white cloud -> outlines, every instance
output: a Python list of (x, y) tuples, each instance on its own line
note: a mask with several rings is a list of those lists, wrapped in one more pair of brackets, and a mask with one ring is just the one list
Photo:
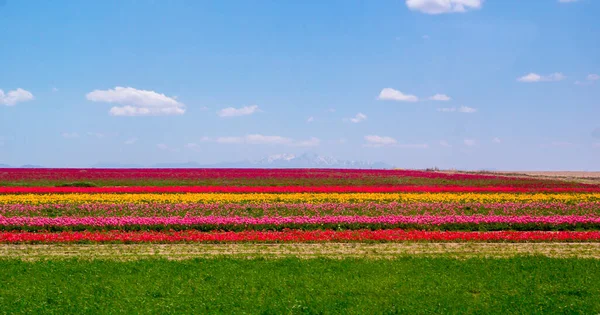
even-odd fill
[(390, 88), (386, 88), (382, 89), (378, 97), (379, 100), (404, 101), (402, 102), (416, 102), (418, 101), (418, 97), (413, 95), (407, 94), (405, 94), (400, 91)]
[(440, 145), (444, 147), (452, 147), (452, 145), (450, 145), (447, 141), (443, 140), (439, 142)]
[(336, 112), (336, 109), (334, 108), (329, 108), (327, 111), (327, 112), (332, 113)]
[(397, 144), (397, 140), (391, 137), (374, 135), (368, 135), (363, 138), (367, 141), (367, 145), (372, 146), (378, 146), (376, 147), (383, 146), (388, 146)]
[(560, 73), (557, 72), (544, 76), (534, 73), (530, 73), (521, 77), (518, 78), (517, 81), (525, 83), (544, 82), (552, 82), (564, 80), (567, 77)]
[(61, 133), (61, 135), (63, 138), (71, 139), (74, 138), (78, 138), (79, 136), (79, 134), (75, 132), (65, 132)]
[(450, 101), (451, 99), (450, 97), (444, 94), (436, 94), (430, 97), (429, 96), (429, 100), (438, 101)]
[(542, 77), (543, 81), (560, 81), (565, 79), (567, 77), (560, 73), (554, 73), (547, 76)]
[(476, 141), (471, 139), (464, 139), (463, 143), (467, 146), (474, 146), (476, 145)]
[(424, 40), (430, 39), (430, 36), (426, 34), (422, 36), (422, 39), (426, 39)]
[(347, 119), (344, 119), (353, 123), (359, 123), (367, 119), (367, 116), (361, 113), (359, 113), (355, 115), (355, 117)]
[(249, 115), (253, 114), (259, 110), (258, 106), (256, 105), (252, 105), (250, 106), (246, 106), (239, 108), (235, 108), (231, 107), (225, 108), (217, 112), (218, 116), (223, 117), (232, 117)]
[(477, 112), (477, 109), (465, 106), (462, 106), (458, 108), (454, 107), (446, 108), (438, 108), (437, 111), (442, 112), (456, 112), (465, 113), (469, 114)]
[(111, 103), (123, 105), (110, 108), (109, 114), (115, 116), (148, 116), (171, 115), (180, 115), (185, 113), (185, 105), (166, 95), (147, 90), (140, 90), (130, 87), (115, 87), (114, 89), (104, 90), (95, 90), (87, 94), (86, 98), (91, 101), (96, 102)]
[(558, 0), (559, 3), (572, 3), (577, 2), (580, 0)]
[(13, 106), (18, 103), (23, 102), (30, 101), (34, 99), (34, 97), (32, 93), (26, 90), (19, 88), (15, 90), (9, 91), (5, 94), (5, 92), (0, 88), (0, 105)]
[(541, 76), (535, 73), (530, 73), (517, 79), (520, 82), (537, 82), (541, 81)]
[(600, 79), (600, 75), (596, 74), (590, 74), (585, 78), (590, 81), (595, 81)]
[(593, 142), (592, 147), (596, 148), (600, 148), (600, 142), (596, 142), (598, 143), (594, 143)]
[(50, 90), (52, 90), (52, 92), (57, 92), (60, 90), (58, 88), (54, 87)]
[(500, 138), (496, 137), (492, 139), (493, 144), (494, 143), (497, 143), (498, 144), (502, 142), (502, 140)]
[(312, 123), (314, 120), (314, 116), (313, 118), (312, 116), (308, 118), (306, 122), (308, 123)]
[(131, 145), (136, 143), (138, 139), (135, 137), (134, 137), (127, 139), (124, 143), (124, 144), (129, 145)]
[(482, 7), (483, 0), (406, 0), (406, 5), (410, 10), (417, 11), (428, 14), (460, 13), (463, 13), (469, 10), (478, 9)]

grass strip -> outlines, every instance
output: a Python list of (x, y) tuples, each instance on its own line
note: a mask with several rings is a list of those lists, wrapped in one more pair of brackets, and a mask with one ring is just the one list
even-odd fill
[(119, 313), (124, 314), (154, 313), (167, 314), (209, 313), (216, 314), (260, 313), (265, 314), (316, 314), (325, 313), (362, 314), (421, 314), (425, 313), (496, 314), (516, 313), (523, 314), (572, 313), (595, 314), (600, 312), (600, 260), (580, 259), (553, 259), (541, 257), (517, 257), (504, 259), (403, 258), (388, 260), (354, 259), (317, 259), (305, 260), (290, 258), (274, 260), (256, 259), (200, 259), (177, 261), (153, 259), (123, 262), (99, 260), (54, 260), (30, 262), (15, 260), (0, 260), (0, 308), (4, 313), (87, 314)]

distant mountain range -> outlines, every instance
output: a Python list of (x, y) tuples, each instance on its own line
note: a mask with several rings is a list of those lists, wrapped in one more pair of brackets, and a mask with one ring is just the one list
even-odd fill
[(32, 165), (28, 164), (20, 166), (14, 166), (14, 167), (10, 165), (4, 164), (0, 164), (0, 168), (43, 168), (43, 166), (37, 165)]
[[(196, 162), (176, 163), (162, 163), (151, 165), (130, 164), (116, 163), (98, 163), (90, 166), (93, 168), (329, 168), (352, 169), (390, 169), (395, 167), (391, 165), (381, 162), (370, 162), (346, 160), (340, 160), (332, 157), (313, 154), (303, 154), (298, 156), (291, 154), (279, 154), (270, 156), (254, 161), (245, 160), (245, 161), (210, 164), (201, 164)], [(35, 165), (24, 165), (23, 168), (37, 168), (42, 167)], [(0, 164), (0, 168), (9, 168), (9, 165)]]

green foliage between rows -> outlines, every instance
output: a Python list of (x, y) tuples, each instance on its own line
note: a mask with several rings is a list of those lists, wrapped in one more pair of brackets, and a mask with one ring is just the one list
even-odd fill
[(133, 314), (144, 313), (164, 314), (207, 313), (318, 314), (322, 313), (371, 314), (465, 313), (498, 314), (600, 313), (600, 260), (568, 259), (554, 259), (539, 257), (518, 257), (509, 259), (404, 258), (393, 260), (346, 259), (342, 260), (315, 259), (311, 260), (289, 259), (274, 260), (212, 259), (199, 259), (183, 261), (147, 260), (125, 262), (64, 260), (29, 262), (13, 260), (0, 260), (0, 313), (82, 313), (86, 314), (111, 313)]
[(67, 183), (61, 183), (56, 185), (56, 187), (97, 187), (98, 185), (94, 183), (90, 182), (71, 182)]

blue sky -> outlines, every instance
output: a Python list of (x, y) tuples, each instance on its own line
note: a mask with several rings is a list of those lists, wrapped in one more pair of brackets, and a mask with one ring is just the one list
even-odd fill
[(510, 170), (600, 170), (600, 9), (600, 1), (518, 0), (272, 1), (0, 1), (0, 163), (15, 165), (30, 164), (58, 167), (80, 167), (102, 162), (146, 164), (193, 161), (203, 163), (256, 159), (273, 154), (311, 152), (343, 159), (382, 161), (404, 168), (432, 167), (470, 169), (492, 168)]

